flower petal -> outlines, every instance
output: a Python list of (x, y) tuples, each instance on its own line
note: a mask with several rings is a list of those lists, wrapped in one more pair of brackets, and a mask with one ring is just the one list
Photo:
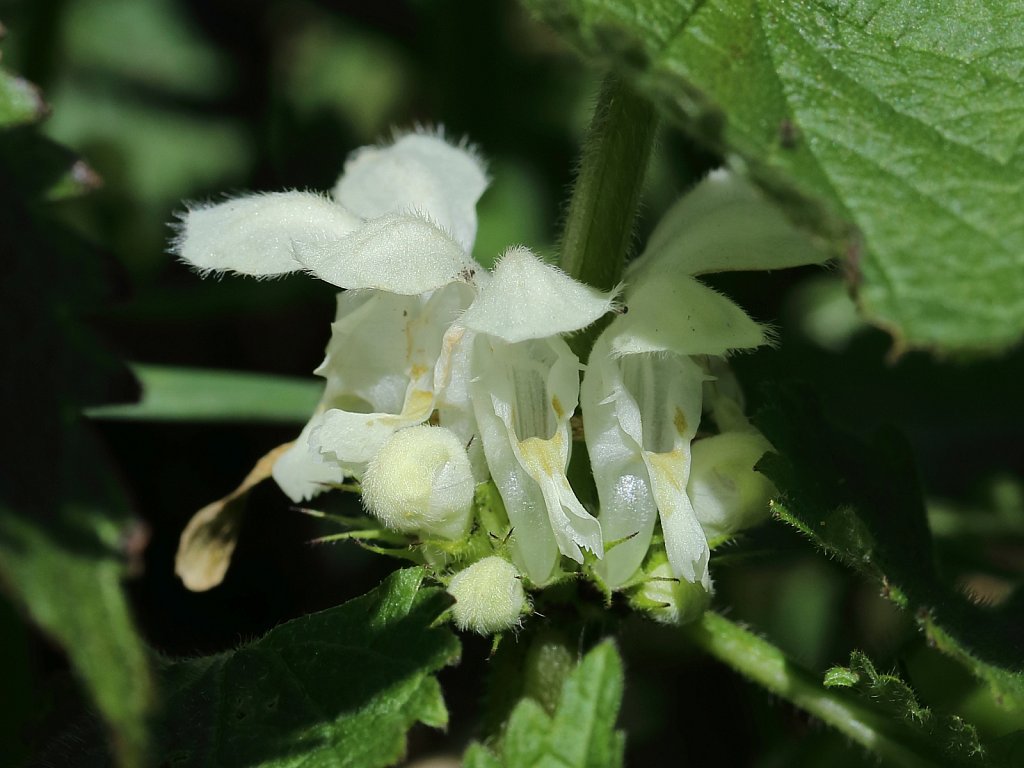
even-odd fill
[(337, 239), (347, 236), (361, 223), (358, 219), (330, 200), (320, 195), (302, 192), (284, 192), (240, 197), (219, 204), (191, 209), (184, 216), (173, 246), (174, 252), (189, 264), (203, 271), (229, 271), (246, 275), (265, 276), (285, 274), (302, 268), (293, 256), (292, 241), (298, 239)]
[(273, 467), (272, 474), (275, 481), (282, 491), (296, 504), (310, 499), (327, 489), (329, 485), (342, 483), (346, 475), (345, 469), (337, 463), (325, 461), (321, 455), (309, 445), (310, 433), (320, 425), (322, 414), (317, 413), (307, 424), (293, 444), (279, 457)]
[(611, 309), (615, 293), (604, 293), (578, 282), (557, 268), (545, 263), (525, 247), (513, 247), (496, 264), (492, 278), (482, 286), (478, 297), (464, 315), (461, 322), (473, 331), (491, 335), (510, 343), (542, 338), (579, 330), (591, 324)]
[(809, 236), (795, 227), (780, 209), (745, 179), (723, 168), (711, 174), (669, 209), (651, 235), (644, 253), (631, 267), (629, 278), (635, 278), (648, 269), (671, 270), (693, 275), (720, 271), (771, 270), (823, 262), (829, 257), (824, 249), (816, 247)]
[(294, 244), (295, 258), (316, 276), (339, 287), (353, 289), (372, 288), (405, 295), (414, 295), (431, 291), (456, 281), (470, 279), (478, 267), (466, 254), (462, 246), (428, 220), (417, 215), (387, 214), (367, 222), (347, 236), (339, 238), (307, 237), (297, 239)]
[[(395, 430), (421, 423), (429, 418), (435, 407), (435, 370), (442, 352), (445, 330), (470, 300), (471, 289), (458, 283), (436, 291), (428, 296), (403, 296), (377, 291), (346, 293), (339, 298), (339, 317), (334, 326), (326, 360), (316, 372), (328, 379), (328, 396), (341, 404), (326, 411), (319, 426), (310, 436), (311, 444), (328, 458), (347, 466), (366, 464)], [(365, 407), (355, 408), (356, 400)]]
[(628, 313), (616, 318), (608, 329), (612, 336), (612, 353), (620, 355), (669, 351), (681, 355), (724, 355), (730, 350), (756, 347), (766, 342), (765, 330), (730, 300), (686, 275), (650, 273), (640, 282), (627, 290)]
[(579, 363), (564, 341), (556, 337), (513, 344), (480, 335), (474, 344), (473, 369), (478, 375), (471, 384), (477, 418), (491, 474), (501, 494), (513, 527), (516, 557), (533, 580), (542, 583), (549, 578), (557, 558), (551, 543), (566, 555), (582, 563), (582, 548), (589, 549), (599, 557), (604, 553), (600, 525), (583, 507), (573, 493), (565, 474), (571, 446), (570, 419), (578, 401)]
[(642, 456), (640, 414), (636, 401), (624, 390), (619, 359), (611, 357), (608, 336), (604, 334), (595, 343), (582, 384), (580, 397), (584, 420), (586, 445), (600, 502), (600, 520), (606, 547), (604, 558), (596, 568), (609, 588), (616, 589), (630, 580), (642, 563), (650, 545), (658, 510), (652, 494), (649, 474)]
[(401, 136), (392, 146), (363, 148), (351, 156), (334, 190), (335, 199), (349, 210), (366, 219), (376, 218), (389, 213), (418, 213), (428, 218), (454, 237), (466, 253), (471, 252), (477, 226), (475, 206), (488, 183), (480, 157), (465, 147), (451, 145), (438, 135), (414, 133)]
[(773, 447), (762, 434), (752, 429), (739, 432), (725, 432), (696, 441), (693, 446), (693, 463), (687, 492), (693, 503), (695, 513), (709, 540), (721, 540), (766, 518), (769, 513), (769, 500), (776, 491), (770, 480), (764, 475), (754, 470), (754, 465)]

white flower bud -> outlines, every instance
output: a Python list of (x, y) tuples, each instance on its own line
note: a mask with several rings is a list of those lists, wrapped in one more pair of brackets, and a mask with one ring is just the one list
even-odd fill
[(526, 605), (526, 597), (519, 573), (515, 566), (498, 556), (489, 556), (475, 563), (453, 576), (447, 590), (457, 600), (452, 610), (455, 623), (460, 630), (469, 630), (486, 635), (506, 630), (516, 625)]
[(649, 564), (645, 571), (646, 579), (634, 595), (632, 601), (634, 606), (647, 612), (657, 621), (668, 624), (684, 624), (697, 620), (709, 605), (712, 592), (699, 582), (692, 582), (674, 577), (666, 556), (655, 555), (653, 567)]
[(469, 528), (475, 485), (468, 455), (460, 440), (447, 428), (418, 425), (399, 430), (387, 439), (370, 462), (362, 480), (363, 503), (386, 527), (397, 531), (451, 539), (462, 537)]
[(766, 519), (769, 510), (768, 502), (776, 490), (768, 478), (753, 469), (758, 460), (771, 449), (770, 443), (758, 431), (740, 432), (727, 432), (697, 441), (692, 445), (692, 464), (687, 490), (696, 514), (709, 540), (720, 539)]

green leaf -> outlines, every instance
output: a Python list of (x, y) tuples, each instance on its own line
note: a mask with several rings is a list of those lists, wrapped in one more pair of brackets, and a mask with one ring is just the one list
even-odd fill
[(65, 649), (75, 670), (86, 684), (98, 708), (112, 728), (113, 748), (123, 766), (141, 766), (147, 739), (145, 719), (151, 707), (153, 692), (146, 652), (135, 630), (120, 583), (125, 573), (124, 550), (133, 546), (131, 529), (144, 538), (143, 528), (126, 529), (121, 521), (127, 514), (127, 506), (103, 462), (102, 450), (82, 425), (67, 427), (62, 453), (67, 457), (50, 481), (60, 486), (59, 524), (44, 525), (19, 514), (0, 498), (0, 576), (26, 606), (33, 620)]
[(868, 657), (859, 651), (854, 651), (851, 655), (849, 667), (834, 667), (826, 673), (824, 683), (826, 687), (840, 687), (852, 689), (916, 730), (933, 745), (951, 762), (959, 764), (972, 764), (983, 756), (984, 752), (975, 727), (956, 715), (938, 714), (919, 703), (913, 690), (897, 675), (878, 673), (874, 665)]
[(776, 516), (804, 533), (826, 553), (880, 583), (884, 596), (911, 613), (931, 643), (955, 658), (988, 684), (998, 705), (1024, 718), (1024, 659), (1019, 650), (1024, 639), (1019, 619), (1022, 600), (1020, 595), (996, 608), (973, 604), (941, 580), (935, 566), (925, 509), (908, 449), (899, 436), (886, 429), (867, 443), (830, 426), (809, 393), (774, 391), (755, 421), (779, 453), (764, 456), (757, 468), (773, 480), (781, 495), (772, 505)]
[(897, 345), (955, 350), (989, 350), (1010, 346), (1024, 335), (1024, 144), (1024, 80), (1021, 65), (1024, 42), (1024, 3), (967, 0), (951, 15), (923, 2), (843, 3), (833, 0), (784, 3), (748, 0), (526, 0), (525, 4), (574, 43), (585, 56), (626, 73), (637, 88), (690, 133), (723, 153), (788, 206), (791, 214), (830, 239), (835, 253), (843, 256), (865, 317), (895, 334)]
[(370, 593), (338, 607), (288, 622), (256, 641), (220, 655), (167, 664), (162, 674), (165, 718), (160, 729), (163, 764), (184, 768), (191, 766), (269, 766), (324, 765), (369, 768), (394, 764), (404, 756), (406, 733), (417, 721), (439, 729), (447, 724), (447, 713), (435, 672), (459, 659), (459, 642), (449, 630), (431, 625), (452, 601), (440, 587), (423, 587), (424, 569), (412, 568), (396, 572)]
[(216, 370), (167, 367), (140, 364), (132, 367), (142, 386), (142, 399), (137, 403), (99, 406), (86, 411), (91, 418), (120, 420), (235, 422), (239, 421), (302, 424), (310, 418), (322, 393), (323, 385), (319, 380), (307, 380), (267, 375)]
[(48, 108), (38, 88), (33, 84), (22, 78), (0, 69), (0, 129), (38, 122), (47, 114)]
[(152, 684), (145, 653), (131, 619), (121, 582), (145, 545), (145, 528), (132, 520), (128, 506), (100, 445), (77, 413), (83, 404), (109, 401), (132, 389), (129, 374), (88, 334), (82, 317), (109, 295), (108, 266), (99, 255), (49, 220), (41, 200), (59, 196), (71, 154), (38, 135), (31, 125), (0, 131), (0, 260), (5, 268), (0, 297), (8, 322), (0, 323), (0, 399), (5, 405), (5, 428), (11, 437), (0, 445), (0, 580), (27, 615), (65, 650), (72, 666), (105, 721), (117, 763), (127, 768), (143, 765), (147, 748), (147, 720), (151, 708)]
[(590, 651), (563, 684), (560, 699), (553, 715), (548, 715), (540, 703), (531, 698), (523, 698), (514, 708), (499, 743), (493, 751), (479, 744), (472, 744), (465, 756), (466, 768), (490, 768), (495, 765), (504, 768), (612, 768), (622, 765), (625, 736), (614, 728), (622, 698), (623, 678), (621, 660), (613, 643), (606, 641)]

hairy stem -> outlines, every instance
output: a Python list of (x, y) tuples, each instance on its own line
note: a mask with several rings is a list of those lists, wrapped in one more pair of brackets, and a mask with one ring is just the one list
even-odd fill
[(912, 768), (939, 768), (941, 761), (930, 755), (928, 748), (897, 720), (844, 692), (825, 688), (816, 676), (789, 660), (781, 650), (755, 634), (717, 613), (709, 611), (705, 613), (701, 621), (687, 626), (684, 631), (697, 646), (744, 676), (816, 717), (892, 764)]
[(561, 240), (561, 267), (571, 276), (602, 290), (611, 290), (620, 279), (629, 246), (657, 124), (657, 116), (650, 103), (636, 94), (616, 76), (609, 74), (603, 83), (583, 148), (582, 157)]

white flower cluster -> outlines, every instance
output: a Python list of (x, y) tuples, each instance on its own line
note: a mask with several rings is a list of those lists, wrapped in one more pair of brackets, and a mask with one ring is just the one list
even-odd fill
[[(777, 268), (821, 260), (778, 214), (738, 177), (716, 171), (671, 211), (628, 272), (620, 309), (613, 295), (582, 285), (523, 247), (511, 247), (489, 272), (471, 258), (477, 225), (475, 207), (488, 182), (477, 153), (432, 134), (414, 132), (383, 148), (368, 147), (353, 153), (330, 197), (306, 192), (251, 195), (188, 211), (175, 244), (178, 255), (199, 270), (269, 276), (304, 270), (342, 289), (325, 360), (315, 372), (327, 380), (321, 403), (293, 446), (274, 465), (274, 478), (288, 496), (299, 502), (352, 476), (362, 482), (365, 505), (389, 528), (430, 538), (460, 539), (471, 529), (474, 486), (491, 478), (500, 492), (511, 525), (510, 558), (534, 585), (543, 585), (558, 575), (561, 555), (583, 564), (585, 550), (593, 554), (601, 581), (613, 589), (634, 583), (660, 524), (671, 577), (708, 588), (709, 537), (726, 536), (763, 512), (769, 485), (751, 469), (768, 444), (746, 421), (721, 356), (765, 343), (765, 331), (732, 302), (701, 284), (694, 275), (720, 270)], [(596, 516), (579, 501), (566, 476), (578, 403), (600, 503)], [(618, 310), (583, 366), (562, 337), (585, 328), (612, 310)], [(721, 434), (694, 442), (705, 409), (711, 409)], [(467, 627), (492, 627), (495, 622), (467, 618)]]

